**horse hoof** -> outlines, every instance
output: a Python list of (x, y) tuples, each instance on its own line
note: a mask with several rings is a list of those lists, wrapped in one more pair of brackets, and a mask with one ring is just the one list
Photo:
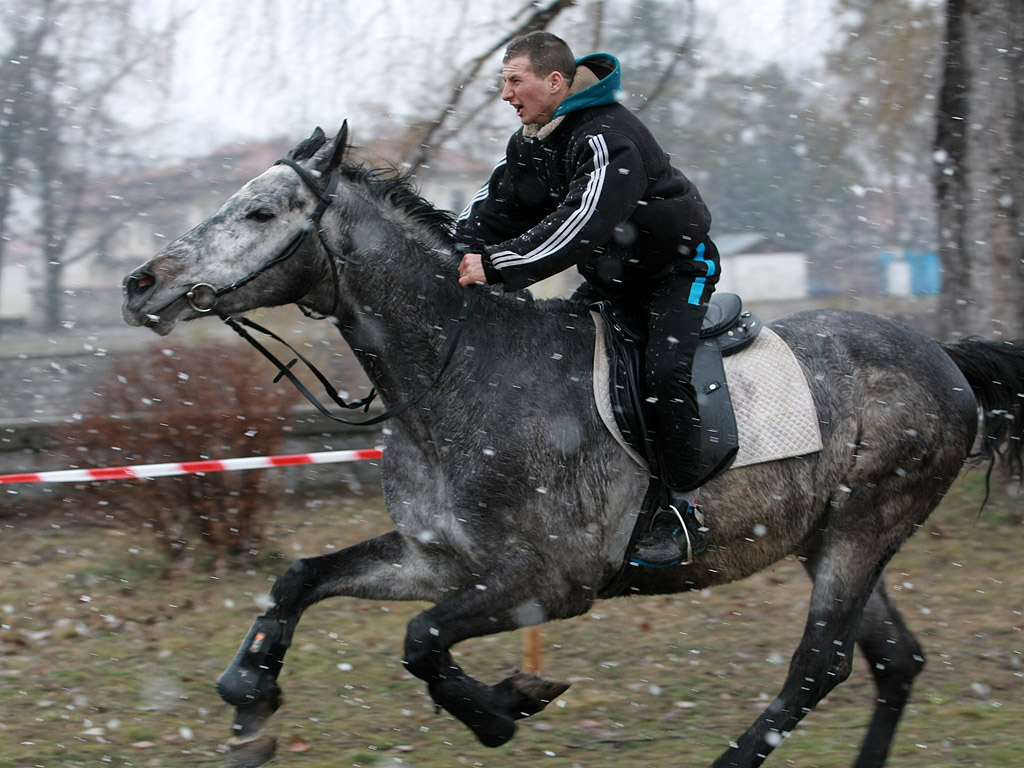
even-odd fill
[(502, 746), (510, 740), (514, 735), (517, 727), (515, 721), (509, 717), (498, 715), (493, 715), (483, 723), (466, 723), (483, 746), (494, 748)]
[(245, 743), (257, 737), (266, 722), (277, 710), (283, 701), (280, 688), (275, 684), (264, 697), (247, 706), (236, 708), (236, 714), (232, 729), (232, 737), (235, 743)]
[(494, 689), (497, 699), (505, 701), (508, 714), (515, 719), (521, 719), (538, 713), (569, 688), (570, 684), (543, 678), (538, 675), (519, 672), (496, 685)]
[(251, 739), (243, 741), (237, 740), (228, 741), (231, 748), (225, 768), (260, 768), (269, 764), (275, 756), (277, 744), (277, 738), (270, 734), (261, 734)]

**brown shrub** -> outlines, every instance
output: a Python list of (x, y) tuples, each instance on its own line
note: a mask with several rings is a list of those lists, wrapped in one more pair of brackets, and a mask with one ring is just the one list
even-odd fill
[[(114, 365), (109, 379), (101, 384), (94, 402), (78, 424), (64, 431), (64, 437), (83, 457), (82, 466), (114, 466), (280, 453), (284, 440), (284, 426), (290, 417), (294, 393), (282, 386), (270, 385), (267, 363), (254, 351), (237, 347), (173, 348), (159, 347)], [(264, 544), (269, 512), (281, 483), (278, 472), (253, 470), (98, 483), (83, 487), (79, 501), (102, 508), (106, 518), (120, 523), (151, 528), (161, 546), (177, 557), (196, 552), (211, 553), (219, 564), (237, 554), (258, 552)]]

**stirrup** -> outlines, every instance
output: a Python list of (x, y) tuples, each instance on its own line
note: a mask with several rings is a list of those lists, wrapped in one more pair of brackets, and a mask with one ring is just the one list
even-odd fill
[[(683, 515), (675, 504), (669, 504), (667, 509), (675, 514), (685, 536), (686, 541), (686, 545), (684, 553), (684, 559), (677, 564), (679, 565), (691, 565), (694, 561), (693, 544), (689, 530), (685, 522)], [(696, 519), (696, 512), (692, 505), (688, 505), (687, 508), (693, 511)], [(697, 520), (698, 524), (702, 524), (700, 520)]]
[[(681, 551), (681, 558), (677, 560), (668, 560), (657, 562), (651, 562), (641, 559), (637, 556), (636, 549), (630, 553), (630, 563), (636, 566), (653, 568), (674, 567), (680, 565), (691, 565), (694, 561), (694, 548), (691, 534), (685, 522), (683, 514), (675, 504), (669, 504), (657, 512), (651, 527), (652, 532), (659, 517), (664, 514), (674, 513), (683, 534), (686, 546), (681, 548), (676, 540), (678, 533), (671, 533), (672, 545), (677, 551)], [(692, 509), (688, 504), (685, 509)]]

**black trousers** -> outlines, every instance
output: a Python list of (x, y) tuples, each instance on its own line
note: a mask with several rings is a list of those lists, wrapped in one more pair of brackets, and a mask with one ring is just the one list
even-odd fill
[(654, 400), (654, 409), (657, 415), (656, 436), (660, 450), (661, 480), (669, 489), (680, 491), (694, 487), (698, 478), (701, 444), (701, 422), (695, 389), (692, 384), (693, 363), (708, 302), (714, 289), (714, 283), (696, 283), (693, 278), (675, 277), (656, 287), (646, 303), (648, 323), (648, 339), (645, 355), (645, 384), (648, 397)]
[[(692, 489), (698, 481), (701, 441), (701, 423), (696, 394), (691, 380), (700, 331), (709, 301), (720, 274), (719, 255), (713, 243), (708, 237), (698, 248), (692, 263), (684, 262), (675, 269), (670, 268), (641, 287), (622, 285), (620, 295), (607, 298), (626, 307), (637, 316), (646, 318), (648, 338), (645, 354), (645, 385), (648, 398), (652, 398), (657, 418), (655, 428), (661, 466), (661, 480), (669, 490), (680, 491)], [(594, 296), (603, 293), (595, 286), (581, 286), (579, 296)]]

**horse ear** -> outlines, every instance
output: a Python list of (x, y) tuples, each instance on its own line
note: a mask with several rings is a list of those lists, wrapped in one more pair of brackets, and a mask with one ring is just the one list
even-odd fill
[(311, 135), (289, 152), (288, 157), (296, 162), (300, 162), (313, 156), (323, 145), (326, 141), (326, 135), (318, 125)]
[(347, 119), (345, 120), (338, 132), (332, 140), (330, 157), (326, 167), (326, 172), (330, 172), (337, 168), (341, 163), (349, 148)]

